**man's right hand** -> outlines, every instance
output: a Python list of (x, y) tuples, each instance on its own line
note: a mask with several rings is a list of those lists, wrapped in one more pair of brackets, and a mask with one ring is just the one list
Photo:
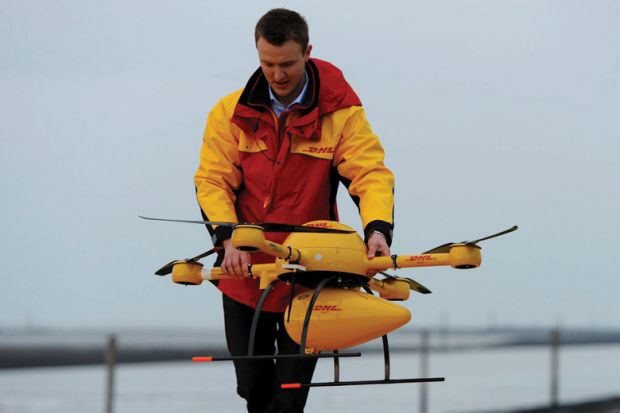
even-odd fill
[(248, 252), (237, 250), (232, 244), (231, 239), (223, 240), (223, 244), (225, 251), (224, 259), (221, 265), (221, 269), (226, 273), (234, 276), (238, 278), (245, 278), (249, 277), (248, 267), (251, 262), (250, 255)]

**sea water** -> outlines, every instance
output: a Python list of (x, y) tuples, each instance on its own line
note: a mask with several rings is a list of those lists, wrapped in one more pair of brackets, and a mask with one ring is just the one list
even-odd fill
[[(430, 376), (447, 378), (445, 382), (427, 384), (429, 412), (474, 412), (500, 410), (546, 404), (550, 399), (550, 355), (547, 347), (514, 347), (502, 349), (432, 353), (430, 357)], [(116, 370), (114, 409), (116, 413), (212, 412), (219, 413), (244, 412), (244, 402), (235, 395), (234, 368), (227, 362), (201, 364), (182, 361), (119, 365)], [(76, 366), (4, 370), (0, 371), (0, 413), (71, 413), (102, 412), (104, 408), (105, 370), (103, 366)], [(620, 345), (563, 346), (560, 353), (560, 401), (567, 402), (599, 398), (620, 394), (620, 381), (617, 373), (620, 366)], [(384, 385), (318, 388), (311, 390), (306, 412), (328, 413), (345, 412), (419, 412), (421, 384), (416, 384)], [(383, 358), (381, 354), (374, 353), (357, 358), (341, 359), (341, 380), (370, 380), (383, 378)], [(393, 353), (391, 359), (393, 379), (420, 377), (419, 353)], [(331, 360), (319, 360), (314, 381), (329, 381), (333, 379), (333, 364)]]

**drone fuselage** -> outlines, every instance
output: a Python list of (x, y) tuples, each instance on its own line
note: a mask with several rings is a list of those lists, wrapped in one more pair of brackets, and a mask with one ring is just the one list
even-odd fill
[(311, 227), (346, 230), (352, 232), (347, 234), (294, 232), (287, 237), (282, 245), (265, 239), (263, 230), (260, 226), (249, 224), (241, 224), (235, 227), (232, 237), (232, 244), (238, 249), (246, 251), (260, 251), (276, 257), (276, 267), (281, 268), (286, 263), (292, 263), (302, 265), (306, 271), (320, 271), (339, 272), (367, 276), (371, 270), (381, 271), (392, 268), (439, 266), (449, 265), (455, 268), (477, 268), (481, 262), (480, 247), (476, 245), (460, 244), (454, 244), (447, 253), (433, 254), (425, 254), (368, 258), (366, 246), (360, 236), (349, 227), (341, 223), (330, 221), (313, 221), (303, 225)]

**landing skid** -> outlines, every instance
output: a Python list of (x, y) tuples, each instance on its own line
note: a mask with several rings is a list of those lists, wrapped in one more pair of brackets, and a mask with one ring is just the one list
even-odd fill
[(411, 383), (438, 382), (442, 382), (446, 379), (442, 377), (436, 377), (434, 378), (422, 378), (402, 379), (380, 380), (343, 381), (326, 382), (308, 383), (285, 383), (281, 385), (281, 389), (296, 389), (314, 387), (332, 387), (339, 386), (362, 385), (394, 384)]
[[(442, 382), (446, 379), (442, 377), (395, 379), (390, 379), (390, 356), (388, 339), (387, 335), (382, 335), (382, 340), (384, 359), (384, 380), (340, 381), (340, 366), (339, 359), (345, 357), (360, 357), (361, 353), (357, 352), (349, 353), (340, 353), (337, 349), (327, 353), (306, 354), (306, 341), (311, 317), (315, 302), (323, 288), (340, 277), (337, 275), (323, 278), (317, 285), (306, 311), (300, 342), (300, 353), (296, 354), (264, 355), (254, 355), (254, 346), (257, 326), (262, 309), (267, 297), (280, 279), (272, 283), (265, 289), (258, 300), (251, 326), (247, 355), (227, 356), (213, 356), (193, 357), (192, 361), (199, 362), (254, 360), (302, 359), (333, 358), (334, 364), (334, 381), (330, 382), (302, 383), (281, 383), (281, 389), (298, 389), (312, 387), (328, 387), (362, 385), (397, 384), (410, 383)], [(369, 294), (373, 294), (372, 290), (366, 285), (363, 289)], [(292, 290), (295, 285), (295, 273), (292, 277)]]
[(224, 356), (199, 356), (191, 358), (193, 362), (206, 362), (225, 361), (248, 360), (264, 360), (294, 359), (302, 359), (325, 358), (335, 358), (333, 359), (352, 357), (360, 357), (361, 353), (357, 352), (351, 353), (339, 353), (335, 352), (333, 353), (305, 354), (292, 354), (270, 355)]

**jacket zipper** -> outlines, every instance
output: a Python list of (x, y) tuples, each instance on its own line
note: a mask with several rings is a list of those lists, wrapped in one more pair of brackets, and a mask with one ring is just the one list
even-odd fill
[[(275, 114), (272, 109), (268, 107), (267, 109), (271, 115), (275, 125), (277, 134), (276, 139), (276, 145), (274, 158), (272, 161), (274, 164), (271, 171), (276, 167), (278, 157), (281, 140), (282, 129), (278, 118)], [(272, 174), (270, 185), (269, 192), (264, 200), (263, 204), (263, 208), (266, 209), (265, 214), (269, 212), (271, 206), (272, 196), (275, 190), (274, 185), (273, 172)]]

